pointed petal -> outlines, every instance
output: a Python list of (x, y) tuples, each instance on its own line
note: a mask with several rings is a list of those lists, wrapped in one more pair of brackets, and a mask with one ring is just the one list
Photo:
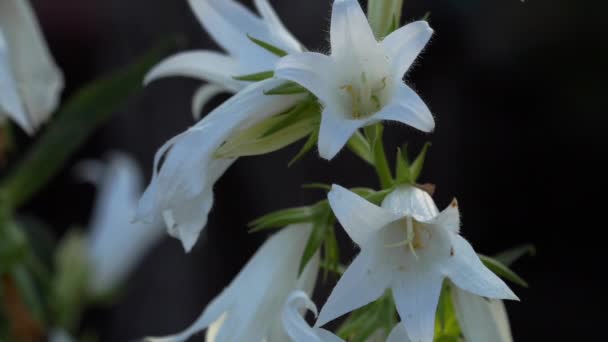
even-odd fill
[(335, 73), (336, 65), (330, 57), (319, 53), (309, 52), (303, 52), (286, 56), (280, 59), (276, 66), (275, 73), (275, 77), (296, 82), (311, 92), (316, 96), (326, 105), (330, 105), (336, 102), (333, 95), (338, 87), (334, 85), (335, 81), (332, 77)]
[(305, 313), (307, 310), (311, 310), (317, 316), (317, 310), (316, 306), (304, 292), (300, 291), (295, 291), (289, 295), (281, 315), (283, 327), (293, 342), (306, 342), (308, 341), (321, 342), (321, 340), (314, 331), (308, 324), (302, 316), (300, 312), (303, 308)]
[(235, 92), (243, 88), (244, 84), (232, 78), (241, 74), (237, 61), (229, 56), (210, 51), (191, 51), (177, 54), (166, 59), (154, 67), (145, 77), (144, 83), (147, 84), (160, 78), (181, 76), (195, 78), (221, 85), (227, 89)]
[(205, 84), (198, 89), (193, 97), (192, 104), (192, 108), (193, 118), (197, 121), (201, 119), (205, 105), (216, 96), (229, 90), (224, 87), (213, 84)]
[(9, 52), (2, 31), (0, 31), (0, 119), (6, 115), (19, 125), (23, 130), (29, 134), (33, 134), (34, 128), (21, 101), (16, 82), (14, 78), (9, 56)]
[(390, 103), (377, 113), (372, 116), (378, 120), (386, 120), (397, 121), (413, 127), (424, 132), (430, 132), (434, 130), (435, 124), (433, 116), (428, 108), (421, 98), (409, 87), (400, 81), (396, 86), (395, 91)]
[(411, 66), (416, 58), (421, 52), (431, 38), (433, 31), (426, 21), (417, 21), (406, 25), (393, 32), (381, 42), (392, 64), (395, 75), (403, 76)]
[(468, 292), (453, 287), (452, 296), (454, 303), (454, 307), (459, 324), (466, 341), (471, 342), (483, 342), (487, 341), (504, 342), (513, 342), (507, 314), (504, 304), (501, 300), (488, 299), (468, 293)]
[(332, 55), (340, 59), (345, 58), (353, 54), (357, 57), (366, 56), (370, 51), (377, 50), (378, 44), (373, 33), (366, 17), (357, 0), (336, 0), (333, 5), (331, 21), (330, 36)]
[(432, 342), (434, 333), (435, 315), (443, 281), (443, 276), (428, 270), (417, 270), (403, 273), (400, 277), (398, 277), (392, 287), (394, 300), (403, 325), (406, 327), (407, 333), (411, 341), (420, 342)]
[(389, 210), (398, 215), (409, 216), (420, 222), (426, 222), (435, 218), (438, 214), (438, 210), (433, 200), (428, 193), (416, 187), (410, 186), (400, 186), (388, 195), (384, 200), (381, 207)]
[(328, 195), (328, 199), (331, 207), (335, 215), (352, 240), (360, 246), (365, 244), (371, 236), (390, 223), (403, 217), (390, 211), (372, 204), (358, 195), (338, 185), (334, 184)]
[(367, 304), (379, 298), (388, 287), (392, 277), (390, 271), (384, 267), (384, 263), (379, 261), (372, 251), (363, 247), (361, 252), (346, 270), (332, 291), (326, 303), (322, 308), (315, 327), (321, 326), (332, 320)]
[(387, 342), (410, 342), (409, 336), (407, 335), (407, 331), (403, 322), (401, 322), (396, 325), (392, 330), (386, 341)]
[(327, 160), (331, 160), (346, 144), (352, 135), (361, 127), (365, 125), (365, 121), (359, 120), (354, 120), (346, 119), (339, 111), (339, 107), (335, 106), (328, 106), (322, 111), (322, 116), (319, 134), (318, 145), (319, 153), (321, 157)]
[(450, 205), (445, 209), (435, 218), (427, 222), (427, 223), (439, 226), (445, 230), (449, 231), (453, 233), (459, 233), (460, 229), (460, 215), (458, 207), (458, 203), (455, 198)]
[(445, 275), (457, 286), (461, 289), (483, 297), (499, 299), (507, 299), (518, 300), (518, 298), (502, 280), (486, 267), (483, 264), (469, 243), (463, 238), (456, 234), (452, 234), (453, 253), (444, 269)]
[(63, 76), (52, 57), (46, 43), (34, 13), (28, 1), (16, 0), (0, 1), (0, 24), (6, 38), (14, 76), (29, 116), (34, 128), (45, 122), (57, 107), (64, 84)]
[(273, 8), (267, 0), (254, 0), (255, 5), (265, 22), (267, 26), (269, 31), (276, 36), (277, 40), (283, 42), (285, 46), (289, 46), (291, 51), (301, 51), (302, 47), (300, 43), (295, 38), (285, 27)]

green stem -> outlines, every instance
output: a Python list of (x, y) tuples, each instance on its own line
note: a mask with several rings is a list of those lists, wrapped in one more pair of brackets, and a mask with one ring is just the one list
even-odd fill
[(379, 123), (374, 126), (376, 127), (374, 140), (371, 145), (374, 159), (374, 166), (380, 182), (382, 188), (385, 189), (391, 187), (393, 183), (393, 180), (383, 144), (383, 127), (381, 123)]

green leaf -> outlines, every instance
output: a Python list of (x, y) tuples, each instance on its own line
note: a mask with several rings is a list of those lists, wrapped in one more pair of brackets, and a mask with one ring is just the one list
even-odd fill
[(528, 283), (518, 275), (502, 263), (496, 259), (483, 255), (479, 254), (480, 259), (484, 264), (487, 267), (497, 275), (503, 278), (513, 282), (523, 287), (528, 287)]
[(493, 258), (499, 261), (504, 265), (509, 266), (523, 256), (528, 255), (534, 256), (536, 253), (536, 248), (531, 244), (527, 244), (517, 247), (513, 248), (495, 255)]
[(266, 95), (289, 95), (294, 94), (305, 93), (309, 91), (305, 88), (294, 82), (289, 81), (272, 89), (263, 93)]
[(28, 270), (22, 265), (18, 265), (13, 268), (11, 274), (12, 278), (15, 282), (16, 287), (19, 291), (20, 295), (28, 309), (30, 314), (38, 321), (45, 322), (45, 311), (43, 301), (32, 277)]
[(374, 164), (373, 156), (369, 142), (367, 140), (360, 131), (356, 131), (347, 142), (347, 146), (351, 151), (362, 159), (369, 164), (372, 165)]
[(256, 82), (268, 79), (273, 77), (274, 75), (274, 71), (264, 71), (262, 72), (237, 76), (233, 76), (233, 79), (240, 81), (252, 82)]
[(172, 41), (158, 46), (134, 63), (122, 70), (115, 72), (107, 77), (94, 81), (77, 91), (58, 112), (43, 133), (9, 175), (0, 184), (0, 190), (13, 209), (21, 206), (48, 183), (61, 169), (65, 163), (91, 135), (99, 127), (110, 119), (112, 115), (122, 108), (131, 98), (142, 90), (141, 84), (146, 73), (176, 44)]
[(331, 190), (331, 185), (322, 183), (310, 183), (308, 184), (303, 184), (301, 187), (304, 189), (319, 189), (328, 192)]
[(311, 207), (305, 206), (306, 207), (301, 207), (285, 209), (265, 215), (247, 224), (252, 228), (249, 232), (257, 232), (263, 230), (283, 227), (290, 224), (309, 222), (312, 221), (316, 211)]
[(309, 137), (300, 150), (289, 162), (287, 167), (290, 167), (295, 163), (300, 160), (317, 144), (319, 132), (319, 129), (315, 129), (309, 136)]
[(271, 44), (266, 42), (259, 39), (257, 39), (248, 34), (247, 35), (247, 36), (252, 42), (273, 54), (280, 57), (283, 57), (287, 55), (287, 52)]
[(425, 161), (427, 152), (431, 145), (432, 144), (427, 142), (424, 146), (421, 151), (417, 157), (411, 165), (410, 170), (410, 177), (411, 181), (415, 183), (418, 179), (424, 166)]

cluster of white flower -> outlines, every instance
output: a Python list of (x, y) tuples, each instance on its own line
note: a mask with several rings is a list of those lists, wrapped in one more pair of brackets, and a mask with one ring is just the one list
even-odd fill
[[(319, 156), (330, 160), (362, 129), (386, 120), (398, 121), (425, 132), (434, 130), (434, 119), (429, 109), (416, 93), (403, 82), (403, 77), (434, 33), (426, 21), (417, 21), (393, 30), (379, 42), (357, 0), (334, 0), (330, 31), (331, 55), (309, 52), (286, 30), (267, 0), (254, 0), (260, 17), (233, 0), (189, 0), (191, 7), (205, 29), (228, 54), (209, 51), (196, 51), (181, 53), (164, 61), (150, 72), (147, 81), (169, 76), (189, 76), (210, 82), (195, 93), (193, 104), (194, 116), (198, 117), (205, 103), (219, 92), (228, 91), (236, 94), (189, 129), (169, 141), (159, 150), (155, 159), (154, 176), (139, 204), (137, 219), (147, 222), (162, 217), (170, 235), (179, 238), (188, 252), (193, 246), (206, 223), (213, 201), (213, 185), (238, 156), (263, 153), (274, 150), (310, 134), (313, 144), (318, 141)], [(149, 338), (154, 341), (182, 341), (207, 328), (208, 341), (342, 341), (336, 335), (319, 327), (341, 316), (375, 301), (390, 289), (401, 320), (388, 335), (387, 341), (431, 342), (434, 337), (436, 312), (445, 279), (452, 289), (454, 308), (466, 341), (507, 341), (511, 339), (505, 312), (500, 299), (518, 299), (508, 286), (483, 264), (469, 243), (459, 235), (460, 217), (457, 201), (440, 213), (429, 194), (412, 182), (393, 185), (379, 206), (356, 193), (337, 185), (332, 186), (327, 198), (332, 212), (361, 252), (344, 272), (320, 312), (313, 328), (302, 317), (303, 309), (317, 310), (315, 304), (310, 300), (320, 266), (318, 250), (309, 260), (302, 272), (298, 272), (313, 227), (311, 223), (292, 224), (270, 237), (227, 288), (209, 304), (198, 319), (184, 332), (164, 338)], [(260, 145), (259, 150), (238, 152), (244, 141), (258, 144), (264, 134), (290, 126), (290, 121), (307, 123), (304, 130), (293, 129), (293, 139), (286, 138), (282, 145)], [(310, 113), (301, 108), (313, 108)]]

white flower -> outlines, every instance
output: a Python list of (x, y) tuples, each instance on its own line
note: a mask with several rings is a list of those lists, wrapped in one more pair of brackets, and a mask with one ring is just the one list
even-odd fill
[(50, 53), (29, 2), (25, 0), (0, 0), (0, 120), (9, 117), (29, 134), (33, 134), (36, 129), (47, 120), (57, 106), (63, 85), (63, 75), (55, 63)]
[(146, 83), (166, 76), (183, 76), (197, 78), (211, 83), (200, 88), (195, 95), (193, 102), (193, 111), (195, 116), (199, 115), (204, 104), (212, 97), (221, 91), (236, 92), (244, 88), (248, 82), (237, 81), (232, 77), (273, 70), (276, 62), (279, 57), (253, 43), (248, 36), (271, 44), (289, 53), (301, 51), (301, 45), (285, 28), (267, 0), (254, 0), (255, 5), (262, 17), (257, 16), (242, 5), (232, 0), (189, 0), (190, 6), (202, 25), (214, 40), (225, 50), (227, 54), (206, 50), (183, 52), (171, 57), (157, 65), (146, 77)]
[(454, 307), (461, 331), (467, 342), (484, 342), (488, 341), (497, 342), (513, 342), (508, 318), (504, 303), (500, 300), (484, 298), (464, 291), (457, 288), (453, 288), (452, 295), (454, 302)]
[(310, 294), (314, 287), (318, 270), (319, 260), (318, 255), (314, 255), (298, 279), (298, 272), (301, 258), (312, 227), (308, 224), (301, 224), (287, 227), (268, 239), (250, 260), (227, 288), (211, 302), (195, 322), (183, 332), (172, 336), (147, 339), (151, 341), (182, 341), (212, 325), (215, 330), (206, 335), (216, 342), (241, 341), (259, 342), (265, 340), (271, 342), (287, 340), (280, 318), (281, 309), (291, 291), (300, 289)]
[(319, 53), (307, 52), (288, 55), (280, 60), (275, 71), (277, 77), (298, 83), (316, 95), (324, 107), (319, 138), (319, 153), (325, 159), (332, 159), (357, 129), (382, 120), (393, 120), (401, 122), (426, 132), (434, 129), (434, 119), (426, 105), (413, 90), (403, 83), (402, 78), (430, 38), (433, 32), (426, 22), (420, 21), (409, 24), (393, 32), (381, 42), (377, 42), (366, 18), (357, 0), (336, 0), (333, 6), (330, 35), (331, 47), (331, 55), (327, 56)]
[(103, 295), (117, 287), (126, 277), (149, 249), (163, 237), (164, 228), (161, 221), (154, 224), (132, 223), (132, 219), (140, 196), (143, 189), (143, 180), (141, 172), (134, 160), (122, 154), (113, 154), (105, 164), (97, 161), (87, 161), (80, 164), (77, 169), (81, 177), (97, 185), (98, 192), (94, 207), (92, 218), (89, 225), (90, 232), (87, 239), (91, 278), (89, 282), (89, 290), (94, 295)]
[(330, 204), (336, 216), (353, 241), (360, 245), (361, 251), (339, 281), (321, 311), (317, 325), (322, 325), (331, 320), (375, 300), (382, 295), (387, 288), (391, 288), (397, 309), (411, 341), (416, 342), (433, 342), (435, 314), (443, 281), (447, 277), (460, 289), (489, 298), (518, 299), (502, 280), (484, 266), (470, 244), (459, 235), (460, 218), (456, 201), (440, 214), (432, 199), (426, 192), (411, 186), (399, 187), (386, 197), (381, 207), (374, 205), (355, 194), (335, 184), (328, 196)]
[[(190, 251), (197, 240), (201, 230), (205, 227), (208, 214), (213, 204), (213, 185), (236, 159), (232, 158), (219, 159), (214, 154), (226, 139), (240, 130), (245, 129), (265, 118), (282, 112), (294, 106), (297, 101), (301, 99), (303, 95), (277, 96), (266, 96), (263, 92), (280, 85), (281, 81), (272, 79), (256, 83), (244, 89), (217, 108), (191, 128), (168, 141), (156, 154), (153, 179), (141, 199), (137, 212), (137, 219), (145, 222), (153, 220), (162, 213), (170, 235), (180, 239), (186, 251)], [(159, 165), (164, 156), (164, 161)]]
[(310, 299), (308, 295), (302, 291), (295, 291), (289, 295), (285, 305), (281, 317), (284, 329), (293, 342), (343, 342), (343, 340), (327, 330), (319, 328), (311, 328), (302, 316), (300, 310), (311, 310), (317, 316), (317, 309), (315, 305)]

